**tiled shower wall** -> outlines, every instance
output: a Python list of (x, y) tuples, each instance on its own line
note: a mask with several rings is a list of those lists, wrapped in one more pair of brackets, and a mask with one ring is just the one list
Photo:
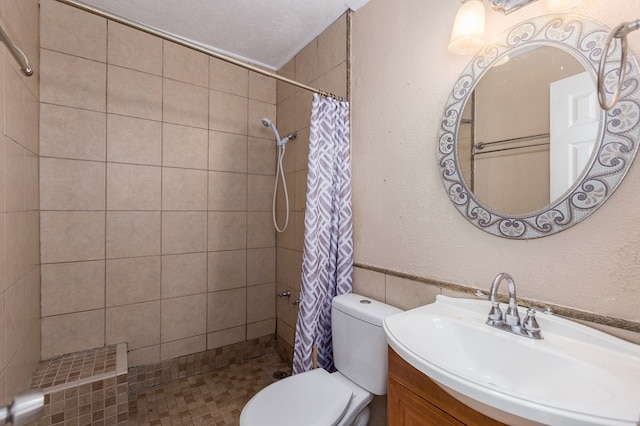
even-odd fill
[(276, 81), (51, 0), (41, 1), (41, 172), (40, 181), (42, 284), (42, 358), (127, 341), (130, 366), (153, 363), (271, 334), (275, 332), (275, 238), (271, 217), (271, 201), (276, 148), (271, 131), (260, 124), (260, 117), (276, 118)]
[(35, 73), (30, 77), (24, 76), (19, 70), (18, 64), (5, 47), (1, 44), (0, 67), (0, 404), (8, 404), (15, 394), (27, 388), (31, 372), (39, 360), (40, 348), (40, 322), (39, 318), (40, 288), (38, 175), (38, 101), (39, 97), (38, 22), (38, 0), (5, 0), (0, 2), (2, 26), (15, 44), (25, 52)]
[[(292, 294), (291, 298), (277, 298), (277, 328), (278, 350), (285, 359), (292, 360), (297, 312), (297, 307), (292, 304), (299, 296), (301, 276), (302, 251), (304, 235), (304, 214), (306, 198), (307, 160), (308, 154), (311, 105), (312, 97), (310, 93), (278, 81), (277, 92), (277, 107), (278, 127), (281, 134), (297, 131), (298, 137), (294, 142), (288, 143), (283, 164), (287, 183), (290, 206), (290, 222), (285, 232), (277, 235), (277, 292), (289, 290)], [(347, 97), (347, 73), (348, 17), (345, 13), (319, 36), (310, 43), (279, 71), (281, 75), (343, 97)], [(281, 187), (277, 202), (278, 220), (281, 227), (285, 223), (285, 202)]]

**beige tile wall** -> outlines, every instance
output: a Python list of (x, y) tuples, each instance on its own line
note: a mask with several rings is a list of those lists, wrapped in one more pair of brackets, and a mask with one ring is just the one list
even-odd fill
[[(277, 331), (280, 354), (287, 359), (292, 360), (297, 309), (291, 302), (299, 297), (304, 229), (304, 212), (306, 200), (306, 184), (310, 118), (312, 97), (308, 92), (285, 83), (278, 82), (277, 91), (277, 113), (278, 127), (281, 134), (297, 131), (297, 139), (288, 144), (283, 164), (287, 183), (290, 206), (290, 215), (289, 224), (285, 232), (277, 235), (277, 292), (289, 290), (292, 294), (291, 298), (277, 298)], [(281, 75), (322, 89), (343, 97), (347, 97), (347, 14), (337, 20), (319, 36), (308, 45), (279, 71)], [(281, 186), (277, 200), (278, 220), (281, 227), (285, 223), (285, 202)]]
[[(416, 308), (434, 302), (437, 295), (441, 294), (449, 297), (474, 298), (474, 289), (464, 286), (454, 289), (446, 285), (424, 282), (424, 279), (412, 279), (399, 277), (393, 272), (383, 273), (365, 266), (354, 268), (354, 292), (392, 305), (404, 310)], [(591, 313), (583, 313), (580, 319), (575, 319), (575, 312), (567, 312), (564, 307), (551, 305), (551, 310), (557, 315), (562, 315), (591, 327), (633, 343), (640, 344), (640, 333), (630, 330), (609, 325), (595, 314)], [(488, 287), (482, 290), (488, 292)], [(585, 319), (591, 317), (592, 321)], [(540, 303), (528, 300), (528, 302)]]
[(438, 286), (416, 281), (358, 267), (354, 268), (354, 292), (391, 305), (404, 310), (408, 310), (434, 302), (437, 295), (443, 293), (450, 296), (456, 296), (469, 297), (469, 294), (457, 293), (448, 289), (443, 290)]
[[(128, 342), (130, 366), (156, 362), (272, 334), (275, 330), (275, 236), (270, 218), (275, 146), (270, 131), (259, 124), (260, 117), (276, 118), (276, 81), (50, 0), (41, 1), (42, 34), (41, 166), (42, 346), (42, 358), (120, 342)], [(28, 217), (15, 218), (24, 228)], [(15, 155), (24, 157), (24, 149), (15, 149)]]
[(38, 105), (39, 95), (38, 0), (5, 0), (0, 3), (0, 23), (14, 43), (25, 52), (34, 71), (31, 77), (24, 76), (19, 70), (18, 64), (5, 47), (0, 45), (0, 404), (8, 404), (16, 393), (25, 390), (28, 386), (31, 373), (39, 361), (40, 345), (40, 322), (39, 318), (40, 288), (38, 166)]

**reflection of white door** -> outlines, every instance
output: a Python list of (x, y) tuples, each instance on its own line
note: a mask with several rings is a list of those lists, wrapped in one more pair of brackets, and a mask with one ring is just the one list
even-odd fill
[(588, 163), (594, 146), (598, 131), (600, 110), (598, 104), (595, 84), (588, 73), (585, 72), (551, 83), (550, 88), (550, 203), (558, 198), (573, 185)]

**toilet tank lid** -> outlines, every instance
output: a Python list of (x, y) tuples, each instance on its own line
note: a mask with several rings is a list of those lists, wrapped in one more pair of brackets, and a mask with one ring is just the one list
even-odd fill
[(351, 293), (335, 296), (332, 301), (332, 307), (344, 313), (374, 325), (381, 327), (383, 321), (387, 316), (402, 312), (402, 310), (397, 308), (361, 295)]

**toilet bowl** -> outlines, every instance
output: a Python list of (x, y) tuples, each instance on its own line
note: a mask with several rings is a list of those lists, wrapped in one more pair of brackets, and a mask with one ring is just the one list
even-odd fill
[[(241, 415), (240, 426), (254, 425), (269, 426), (314, 426), (347, 425), (354, 424), (354, 420), (367, 406), (373, 397), (371, 393), (351, 382), (338, 372), (331, 374), (322, 369), (317, 369), (293, 376), (275, 383), (264, 389), (254, 396), (245, 406)], [(364, 426), (368, 422), (368, 409), (364, 421), (356, 424)]]
[(334, 363), (338, 371), (330, 373), (320, 368), (292, 376), (270, 385), (259, 392), (244, 406), (240, 417), (240, 426), (367, 426), (369, 419), (369, 404), (375, 395), (385, 395), (387, 390), (387, 347), (381, 323), (386, 316), (401, 312), (396, 308), (353, 293), (334, 297), (332, 304), (332, 331), (334, 355)]

